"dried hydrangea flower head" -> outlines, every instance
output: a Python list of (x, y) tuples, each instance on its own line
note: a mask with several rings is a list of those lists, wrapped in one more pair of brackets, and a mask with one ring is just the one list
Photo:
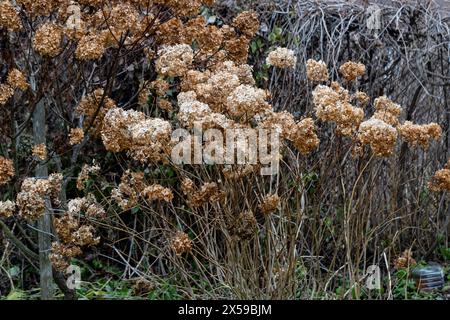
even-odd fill
[(268, 194), (270, 195), (266, 195), (260, 204), (259, 207), (262, 213), (266, 215), (270, 214), (277, 210), (278, 206), (280, 202), (280, 197), (276, 194)]
[(316, 129), (314, 121), (312, 118), (305, 118), (297, 123), (289, 134), (288, 139), (292, 141), (294, 145), (301, 154), (306, 155), (310, 153), (319, 145), (320, 141), (316, 133)]
[(337, 107), (339, 111), (339, 116), (336, 122), (337, 126), (336, 130), (338, 134), (345, 136), (350, 136), (354, 134), (358, 129), (364, 118), (364, 110), (360, 108), (352, 106), (349, 102), (338, 102)]
[(244, 211), (240, 212), (236, 219), (234, 218), (229, 227), (231, 235), (232, 234), (240, 240), (247, 240), (253, 238), (257, 230), (258, 226), (257, 220), (256, 220), (255, 216), (252, 211)]
[(190, 252), (192, 249), (192, 241), (186, 233), (179, 231), (173, 238), (170, 245), (171, 249), (175, 252), (176, 255), (182, 255), (182, 254)]
[(318, 85), (313, 92), (313, 104), (314, 102), (316, 116), (323, 121), (334, 121), (337, 125), (337, 133), (344, 136), (350, 136), (356, 132), (364, 117), (364, 112), (362, 108), (355, 107), (348, 102), (350, 98), (348, 92), (338, 85), (334, 85), (334, 88), (322, 85)]
[(33, 156), (42, 161), (45, 161), (47, 158), (47, 150), (46, 145), (42, 143), (43, 144), (38, 144), (33, 146), (32, 151)]
[(107, 150), (115, 152), (127, 151), (133, 159), (137, 160), (143, 163), (154, 162), (167, 162), (167, 158), (170, 153), (170, 145), (172, 129), (169, 122), (158, 118), (146, 118), (144, 113), (131, 110), (126, 111), (120, 108), (112, 108), (106, 115), (103, 122), (102, 139)]
[(187, 194), (188, 200), (188, 204), (193, 207), (196, 208), (200, 207), (207, 203), (211, 203), (222, 202), (225, 197), (225, 192), (221, 190), (218, 185), (214, 181), (209, 183), (205, 183), (201, 186), (200, 190), (196, 190)]
[(295, 68), (296, 62), (297, 62), (297, 58), (295, 55), (294, 51), (286, 48), (279, 47), (269, 53), (266, 59), (266, 64), (274, 66), (280, 68)]
[(256, 33), (259, 29), (260, 24), (259, 23), (259, 18), (257, 13), (253, 11), (243, 11), (233, 19), (232, 26), (237, 29), (243, 34), (248, 37), (252, 38)]
[(353, 81), (362, 76), (365, 74), (366, 68), (364, 64), (356, 62), (350, 61), (348, 61), (341, 66), (339, 70), (345, 80), (349, 81)]
[(12, 1), (6, 0), (2, 0), (0, 3), (0, 28), (5, 28), (12, 32), (14, 32), (19, 31), (22, 27), (22, 23), (18, 13), (16, 9), (11, 2)]
[(78, 190), (84, 190), (86, 185), (86, 182), (89, 180), (90, 176), (97, 175), (100, 171), (101, 170), (100, 166), (93, 164), (95, 165), (90, 165), (84, 164), (77, 178), (77, 182), (76, 185)]
[(402, 255), (397, 258), (394, 262), (394, 266), (397, 270), (400, 269), (409, 268), (414, 266), (418, 263), (413, 259), (412, 254), (412, 250), (410, 249), (406, 249), (402, 254)]
[(0, 186), (5, 184), (8, 183), (15, 173), (13, 161), (4, 157), (0, 156)]
[(369, 104), (370, 100), (369, 96), (364, 92), (360, 91), (356, 91), (351, 97), (353, 101), (356, 101), (358, 105), (362, 108), (366, 107)]
[(158, 184), (152, 184), (154, 185), (147, 186), (142, 192), (142, 196), (149, 200), (150, 201), (158, 200), (167, 202), (171, 202), (174, 196), (172, 192), (169, 188), (165, 188), (162, 186)]
[(375, 99), (374, 103), (375, 113), (373, 114), (373, 118), (381, 120), (393, 126), (397, 126), (399, 123), (398, 119), (402, 111), (401, 106), (395, 103), (385, 96), (382, 96)]
[(228, 96), (227, 101), (227, 113), (233, 117), (241, 117), (243, 116), (252, 117), (257, 114), (266, 111), (270, 111), (271, 107), (265, 100), (267, 99), (268, 95), (266, 91), (252, 86), (246, 85), (241, 85), (236, 87), (232, 93)]
[(24, 91), (28, 88), (29, 85), (26, 78), (20, 70), (16, 69), (13, 69), (9, 71), (7, 79), (7, 82), (12, 88), (17, 89)]
[(437, 171), (433, 177), (432, 178), (428, 185), (429, 189), (434, 192), (438, 192), (446, 190), (446, 191), (450, 191), (450, 159), (446, 164), (443, 169)]
[(336, 104), (340, 101), (340, 97), (338, 93), (330, 87), (322, 85), (318, 85), (313, 92), (313, 102), (315, 109), (315, 113), (318, 118), (323, 121), (336, 121), (339, 117), (339, 109)]
[(52, 23), (44, 23), (36, 32), (33, 41), (33, 46), (36, 51), (43, 56), (54, 57), (58, 55), (61, 51), (61, 45), (63, 34), (63, 30), (59, 25)]
[(90, 127), (89, 133), (95, 136), (98, 136), (102, 130), (103, 120), (107, 112), (111, 109), (115, 108), (116, 106), (114, 101), (105, 95), (104, 89), (96, 89), (94, 92), (86, 96), (81, 100), (76, 109), (76, 113), (79, 115), (84, 115), (83, 127), (86, 131), (92, 120), (96, 114), (96, 116), (91, 128)]
[(83, 36), (78, 43), (75, 53), (76, 58), (80, 60), (97, 60), (101, 58), (104, 54), (106, 49), (106, 41), (107, 39), (105, 33), (94, 33), (88, 34)]
[(58, 203), (62, 180), (62, 174), (51, 174), (47, 179), (27, 178), (22, 182), (21, 189), (16, 198), (16, 203), (19, 210), (19, 216), (29, 221), (34, 221), (43, 216), (45, 209), (45, 197), (48, 197), (56, 203)]
[(442, 128), (438, 124), (434, 123), (427, 124), (423, 125), (414, 124), (410, 121), (406, 121), (405, 123), (398, 126), (397, 128), (401, 137), (413, 147), (419, 145), (426, 150), (429, 146), (431, 140), (437, 140), (441, 137), (442, 133)]
[(14, 94), (14, 89), (10, 86), (6, 84), (0, 84), (0, 106), (5, 105), (8, 101)]
[(317, 82), (327, 82), (329, 79), (329, 75), (327, 66), (324, 61), (317, 61), (312, 59), (308, 59), (306, 64), (307, 78), (312, 81)]
[(192, 64), (194, 56), (192, 48), (188, 45), (184, 44), (178, 44), (171, 46), (165, 46), (161, 48), (158, 52), (158, 58), (156, 61), (156, 69), (159, 74), (164, 76), (168, 76), (172, 77), (181, 76), (187, 72), (190, 68)]
[(16, 205), (15, 204), (13, 201), (8, 200), (6, 201), (0, 201), (0, 218), (7, 218), (12, 216), (15, 210)]
[(387, 156), (391, 155), (394, 151), (396, 145), (397, 139), (397, 130), (392, 126), (379, 119), (372, 118), (360, 124), (358, 135), (358, 141), (365, 145), (369, 145), (376, 156)]
[(71, 145), (75, 145), (81, 143), (84, 138), (84, 133), (83, 129), (79, 128), (72, 128), (71, 130), (70, 128), (69, 139), (69, 144)]
[(144, 172), (132, 172), (128, 170), (121, 176), (121, 181), (118, 187), (112, 190), (111, 194), (111, 198), (125, 211), (131, 209), (137, 205), (142, 191), (145, 187), (144, 176)]
[(53, 267), (57, 270), (61, 271), (65, 271), (69, 267), (69, 263), (70, 259), (81, 255), (82, 253), (81, 249), (78, 246), (61, 244), (62, 243), (53, 242), (51, 248), (51, 252), (49, 258), (51, 262)]

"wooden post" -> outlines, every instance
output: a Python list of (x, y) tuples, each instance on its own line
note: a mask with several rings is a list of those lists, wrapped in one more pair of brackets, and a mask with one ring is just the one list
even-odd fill
[[(47, 198), (44, 216), (38, 220), (38, 224), (37, 226), (39, 230), (38, 237), (40, 276), (41, 298), (43, 300), (49, 300), (53, 299), (54, 290), (52, 270), (52, 266), (49, 257), (51, 246), (52, 218), (50, 210), (51, 210), (51, 205), (49, 200)], [(33, 116), (33, 128), (34, 144), (46, 144), (46, 116), (44, 100), (41, 100), (36, 106)], [(37, 178), (48, 178), (48, 169), (46, 160), (43, 161), (40, 161), (35, 170), (35, 174)]]

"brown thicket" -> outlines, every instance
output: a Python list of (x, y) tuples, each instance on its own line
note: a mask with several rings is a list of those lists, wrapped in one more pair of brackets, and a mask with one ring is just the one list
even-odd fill
[[(449, 28), (432, 9), (419, 4), (384, 10), (389, 25), (378, 32), (367, 29), (365, 7), (349, 4), (327, 5), (309, 1), (290, 2), (274, 1), (238, 13), (220, 3), (216, 9), (223, 13), (223, 18), (206, 19), (214, 3), (208, 0), (51, 1), (47, 0), (19, 1), (0, 0), (0, 123), (0, 225), (3, 237), (0, 272), (24, 258), (29, 267), (36, 266), (38, 254), (49, 256), (57, 284), (66, 297), (74, 297), (60, 277), (70, 263), (90, 263), (93, 257), (122, 269), (124, 278), (138, 278), (157, 287), (161, 283), (176, 283), (179, 294), (186, 298), (335, 298), (335, 288), (346, 280), (349, 289), (338, 298), (360, 297), (365, 267), (370, 264), (400, 267), (413, 261), (411, 247), (419, 257), (430, 257), (441, 238), (449, 239), (448, 165), (438, 170), (448, 159), (450, 117), (448, 92), (449, 68)], [(272, 129), (280, 134), (280, 170), (277, 175), (261, 176), (262, 158), (251, 164), (177, 164), (171, 157), (173, 131), (181, 127), (194, 132), (196, 123), (226, 134), (228, 129)], [(37, 234), (43, 235), (32, 223), (49, 215), (53, 226), (46, 237), (53, 242), (44, 250), (36, 251)], [(268, 44), (268, 33), (276, 27), (282, 27), (281, 38)], [(44, 105), (46, 124), (36, 124), (36, 111)], [(252, 43), (259, 37), (266, 45), (249, 56)], [(9, 287), (8, 277), (0, 277), (1, 291)], [(36, 135), (37, 126), (46, 131), (44, 141)], [(33, 168), (45, 168), (50, 174), (33, 174)], [(257, 75), (268, 68), (268, 80)]]

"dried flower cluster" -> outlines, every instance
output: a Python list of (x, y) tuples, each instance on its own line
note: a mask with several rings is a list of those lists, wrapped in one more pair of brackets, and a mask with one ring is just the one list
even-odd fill
[(436, 192), (445, 191), (443, 190), (450, 191), (450, 159), (446, 164), (443, 169), (437, 171), (433, 177), (432, 178), (428, 185), (431, 191)]
[(14, 95), (14, 89), (10, 86), (6, 84), (0, 84), (0, 106), (1, 106), (7, 103), (10, 98)]
[(15, 204), (13, 201), (8, 200), (6, 201), (0, 201), (0, 217), (7, 218), (12, 216), (15, 210), (16, 205)]
[(414, 147), (418, 145), (425, 149), (429, 148), (430, 140), (437, 140), (441, 137), (442, 133), (442, 129), (439, 125), (435, 123), (431, 123), (423, 125), (414, 124), (410, 121), (406, 121), (406, 122), (398, 126), (397, 128), (401, 137), (412, 146)]
[(26, 78), (22, 72), (17, 69), (13, 69), (9, 71), (7, 79), (7, 82), (10, 87), (14, 89), (19, 89), (23, 91), (27, 89), (29, 85)]
[(402, 255), (397, 258), (394, 262), (394, 265), (397, 270), (400, 269), (409, 268), (414, 266), (418, 263), (413, 259), (412, 254), (412, 250), (410, 249), (406, 249), (402, 254)]
[(382, 96), (375, 99), (374, 104), (375, 112), (372, 118), (381, 120), (386, 123), (392, 126), (397, 126), (399, 123), (399, 117), (401, 114), (402, 110), (401, 106), (395, 103), (385, 96)]
[(296, 62), (297, 62), (297, 58), (295, 55), (294, 51), (286, 48), (283, 48), (279, 47), (269, 53), (266, 59), (266, 63), (273, 66), (280, 68), (295, 68)]
[(156, 61), (156, 69), (158, 73), (164, 76), (168, 76), (172, 77), (181, 76), (189, 70), (193, 61), (194, 54), (192, 49), (189, 45), (183, 44), (178, 44), (178, 45), (162, 47), (158, 52), (159, 57)]
[(63, 216), (54, 219), (54, 224), (56, 233), (60, 242), (53, 242), (51, 253), (49, 257), (55, 269), (59, 270), (63, 270), (67, 268), (71, 259), (82, 254), (82, 249), (97, 245), (101, 238), (95, 236), (95, 228), (89, 222), (90, 219), (103, 219), (105, 216), (105, 211), (92, 194), (82, 198), (71, 199), (68, 204), (68, 210)]
[(12, 32), (14, 32), (18, 31), (22, 28), (22, 24), (21, 20), (17, 11), (9, 0), (2, 0), (0, 3), (0, 28), (5, 28)]
[(101, 169), (100, 166), (93, 164), (95, 165), (90, 165), (84, 164), (77, 178), (77, 181), (76, 185), (78, 190), (84, 190), (87, 182), (91, 176), (96, 175), (100, 172)]
[(97, 60), (101, 58), (104, 54), (106, 49), (107, 41), (107, 34), (103, 33), (95, 33), (91, 34), (86, 34), (79, 40), (75, 54), (78, 60)]
[(160, 200), (162, 201), (171, 202), (173, 198), (174, 197), (172, 192), (169, 188), (165, 188), (162, 186), (158, 184), (154, 184), (144, 188), (141, 195), (150, 201)]
[(238, 217), (232, 217), (228, 224), (228, 228), (231, 234), (238, 240), (246, 240), (250, 239), (254, 237), (256, 230), (257, 232), (258, 223), (252, 211), (244, 211), (239, 213)]
[(329, 79), (329, 75), (327, 65), (322, 61), (316, 61), (312, 59), (308, 59), (306, 64), (307, 76), (308, 79), (315, 82), (327, 82)]
[(350, 61), (347, 62), (341, 66), (339, 70), (345, 80), (349, 81), (353, 81), (362, 76), (365, 74), (366, 68), (364, 64), (356, 62)]
[(45, 161), (47, 158), (47, 149), (45, 144), (38, 144), (33, 146), (32, 151), (33, 156), (42, 161)]
[(60, 192), (63, 177), (62, 174), (51, 174), (48, 179), (26, 178), (21, 185), (21, 190), (18, 194), (16, 200), (17, 207), (19, 208), (19, 216), (29, 221), (34, 221), (43, 216), (45, 209), (45, 202), (47, 197), (57, 203)]
[(83, 98), (76, 108), (76, 114), (84, 116), (83, 126), (86, 131), (89, 127), (89, 133), (95, 136), (99, 135), (102, 129), (103, 120), (107, 112), (111, 109), (115, 108), (116, 106), (113, 100), (106, 96), (103, 89), (96, 89), (93, 93)]
[(75, 145), (81, 143), (84, 138), (84, 133), (83, 129), (79, 128), (73, 128), (70, 130), (69, 137), (69, 144), (71, 145)]
[(58, 55), (61, 51), (61, 44), (63, 36), (63, 29), (58, 25), (54, 23), (45, 23), (36, 31), (35, 36), (33, 40), (33, 46), (36, 51), (43, 56), (54, 57)]
[(181, 186), (183, 193), (187, 196), (189, 205), (195, 208), (203, 206), (204, 204), (222, 202), (225, 198), (225, 192), (221, 190), (215, 182), (204, 183), (199, 190), (191, 179), (187, 178), (182, 181)]
[(278, 206), (280, 202), (280, 197), (276, 194), (270, 194), (265, 197), (264, 198), (262, 202), (259, 206), (260, 209), (262, 213), (266, 215), (272, 213), (277, 210)]
[(179, 231), (173, 238), (170, 245), (171, 249), (175, 252), (176, 255), (182, 255), (182, 254), (190, 252), (192, 249), (192, 241), (186, 233)]
[(370, 146), (373, 152), (377, 156), (387, 156), (391, 155), (394, 151), (395, 146), (397, 141), (397, 131), (394, 127), (379, 119), (372, 118), (360, 124), (358, 135), (358, 140), (362, 143)]
[(333, 84), (334, 87), (330, 87), (322, 85), (318, 85), (313, 92), (313, 101), (315, 108), (315, 113), (318, 118), (323, 121), (331, 121), (336, 123), (337, 127), (337, 132), (344, 136), (349, 136), (356, 132), (364, 117), (364, 110), (355, 106), (351, 105), (349, 101), (350, 97), (347, 91), (336, 84)]
[(13, 177), (15, 173), (13, 161), (4, 157), (0, 156), (0, 186), (9, 182), (12, 177)]
[(112, 199), (125, 211), (131, 209), (137, 205), (141, 195), (141, 191), (145, 189), (144, 174), (143, 172), (132, 172), (128, 170), (121, 176), (121, 181), (117, 188), (113, 189), (111, 195)]
[(159, 118), (147, 118), (143, 113), (132, 110), (126, 111), (120, 108), (112, 108), (106, 115), (104, 119), (102, 134), (102, 140), (107, 150), (115, 152), (126, 151), (135, 159), (143, 163), (152, 162), (167, 162), (167, 155), (170, 155), (169, 149), (172, 130), (169, 122)]

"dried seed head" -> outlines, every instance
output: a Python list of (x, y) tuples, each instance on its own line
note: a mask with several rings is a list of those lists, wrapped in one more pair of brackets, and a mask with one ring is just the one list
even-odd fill
[(437, 123), (433, 123), (422, 125), (413, 124), (412, 122), (406, 121), (405, 123), (398, 126), (397, 128), (400, 135), (406, 142), (413, 147), (419, 145), (426, 150), (429, 146), (431, 140), (437, 140), (441, 137), (442, 133), (442, 129)]
[(297, 58), (295, 55), (294, 51), (286, 48), (278, 48), (269, 53), (267, 58), (266, 59), (266, 63), (273, 66), (281, 68), (295, 68), (296, 62), (297, 62)]
[(12, 87), (10, 88), (19, 89), (23, 91), (24, 91), (28, 88), (29, 84), (27, 82), (26, 78), (23, 74), (22, 72), (17, 69), (13, 69), (9, 71), (7, 79), (7, 83)]
[(260, 209), (263, 214), (270, 214), (277, 210), (278, 206), (280, 202), (280, 197), (276, 194), (270, 194), (266, 196), (265, 196), (262, 202), (259, 206)]
[(391, 155), (394, 151), (397, 139), (397, 133), (396, 129), (392, 126), (379, 119), (372, 118), (360, 124), (358, 135), (358, 139), (362, 144), (369, 145), (376, 156), (387, 156)]
[(4, 157), (0, 156), (0, 186), (5, 184), (8, 183), (15, 173), (13, 161)]
[(364, 75), (366, 70), (366, 68), (364, 64), (351, 61), (348, 61), (341, 66), (339, 70), (345, 80), (349, 81), (353, 81), (357, 79), (359, 77)]
[(37, 30), (33, 40), (33, 46), (36, 51), (43, 56), (55, 57), (60, 53), (61, 49), (61, 43), (63, 35), (63, 31), (61, 27), (53, 23), (46, 23)]
[(10, 86), (6, 84), (0, 84), (0, 106), (1, 106), (7, 103), (10, 98), (14, 95), (14, 89)]
[(179, 255), (190, 252), (192, 249), (192, 241), (186, 233), (179, 231), (171, 241), (170, 245), (172, 249), (175, 253), (177, 255)]
[(443, 169), (437, 171), (433, 177), (432, 178), (428, 185), (431, 191), (436, 192), (445, 191), (450, 191), (450, 159), (446, 164)]
[(45, 161), (47, 158), (47, 150), (46, 145), (42, 143), (43, 144), (38, 144), (33, 146), (32, 151), (33, 156), (42, 161)]
[(73, 128), (70, 130), (69, 137), (69, 144), (71, 145), (75, 145), (81, 143), (84, 138), (84, 133), (83, 129), (79, 128)]
[(315, 82), (325, 82), (329, 80), (328, 68), (327, 67), (324, 61), (316, 61), (312, 59), (308, 59), (306, 64), (307, 76), (308, 79)]
[(0, 218), (7, 218), (12, 216), (15, 210), (16, 205), (15, 204), (13, 201), (8, 200), (6, 201), (0, 201)]

